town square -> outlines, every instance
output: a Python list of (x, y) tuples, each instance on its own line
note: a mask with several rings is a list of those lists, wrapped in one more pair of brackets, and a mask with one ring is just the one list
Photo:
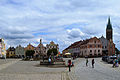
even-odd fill
[(107, 1), (87, 0), (50, 0), (52, 1), (46, 0), (0, 0), (0, 12), (1, 16), (0, 17), (0, 80), (120, 80), (120, 22), (120, 16), (119, 5), (120, 1), (116, 1), (112, 0)]

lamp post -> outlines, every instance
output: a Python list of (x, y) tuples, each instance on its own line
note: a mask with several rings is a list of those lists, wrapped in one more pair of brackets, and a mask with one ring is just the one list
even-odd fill
[(41, 59), (41, 48), (39, 52), (40, 57)]
[(54, 62), (54, 55), (53, 50), (51, 54), (52, 62)]

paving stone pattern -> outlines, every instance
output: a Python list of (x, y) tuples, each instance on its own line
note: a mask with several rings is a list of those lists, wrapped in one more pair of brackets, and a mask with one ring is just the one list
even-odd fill
[(77, 66), (75, 68), (75, 73), (74, 73), (77, 79), (78, 80), (120, 80), (120, 67), (116, 68), (112, 68), (112, 64), (108, 64), (101, 61), (101, 58), (95, 58), (95, 68), (92, 68), (91, 64), (91, 60), (93, 59), (89, 59), (89, 63), (87, 68), (85, 65), (85, 59), (81, 60)]
[(39, 65), (39, 61), (28, 61), (12, 60), (7, 60), (5, 61), (0, 61), (0, 80), (68, 80), (70, 79), (66, 78), (67, 74), (65, 71), (66, 68), (54, 68), (42, 67), (38, 67), (35, 65)]

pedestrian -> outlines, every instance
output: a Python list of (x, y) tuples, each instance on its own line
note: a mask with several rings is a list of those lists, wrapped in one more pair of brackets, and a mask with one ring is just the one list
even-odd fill
[(71, 70), (71, 60), (68, 60), (68, 61), (69, 73)]
[(86, 66), (88, 66), (88, 58), (86, 58)]
[(118, 67), (119, 66), (118, 61), (116, 58), (115, 63), (115, 67)]
[(94, 63), (95, 63), (94, 59), (92, 59), (92, 68), (94, 68)]
[(115, 66), (115, 58), (113, 61), (113, 69)]
[(49, 60), (49, 64), (51, 64), (51, 58), (49, 56), (48, 62)]

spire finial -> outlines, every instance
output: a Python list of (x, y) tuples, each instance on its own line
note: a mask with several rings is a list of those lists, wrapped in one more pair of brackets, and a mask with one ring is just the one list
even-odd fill
[(107, 29), (112, 29), (111, 21), (110, 20), (110, 15), (108, 19)]
[(108, 19), (108, 24), (111, 24), (110, 19), (110, 15)]
[(42, 44), (42, 39), (40, 39), (40, 44)]

